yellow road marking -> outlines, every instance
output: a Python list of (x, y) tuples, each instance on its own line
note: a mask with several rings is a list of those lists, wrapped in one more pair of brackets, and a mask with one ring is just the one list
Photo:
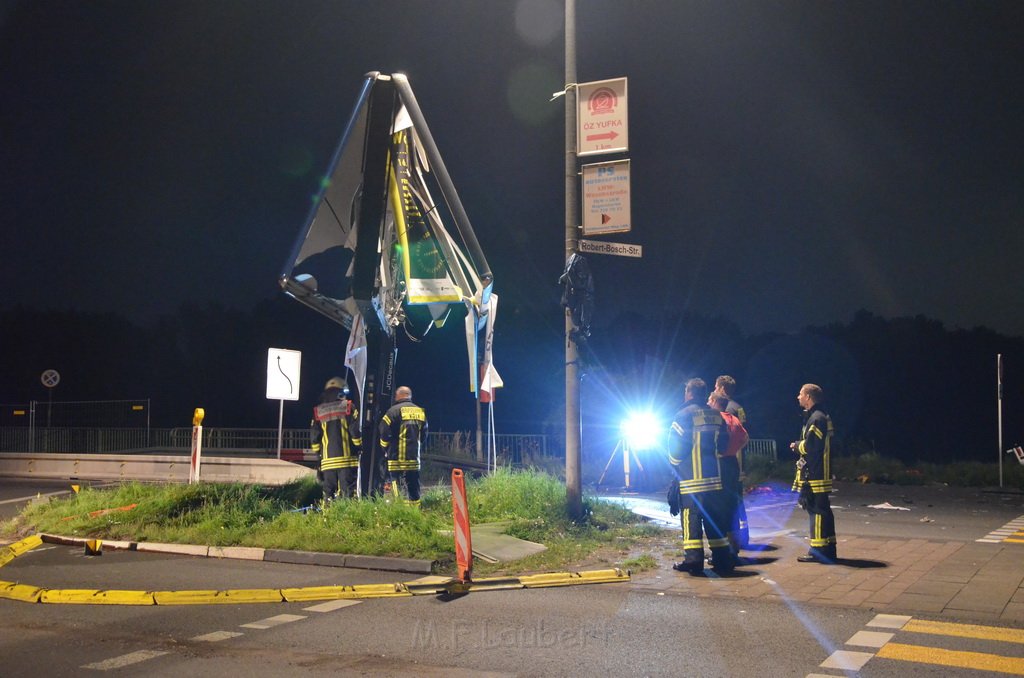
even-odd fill
[(1024, 630), (989, 626), (929, 621), (913, 619), (903, 627), (903, 631), (990, 640), (1005, 642), (1024, 643)]
[(976, 652), (947, 650), (933, 647), (918, 646), (896, 643), (888, 643), (877, 652), (876, 657), (896, 660), (971, 669), (1024, 676), (1024, 659)]

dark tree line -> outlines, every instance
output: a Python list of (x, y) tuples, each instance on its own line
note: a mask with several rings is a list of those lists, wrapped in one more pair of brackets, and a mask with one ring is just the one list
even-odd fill
[(1024, 443), (1024, 338), (1002, 336), (984, 328), (949, 330), (937, 321), (922, 316), (888, 319), (861, 310), (849, 322), (807, 328), (798, 333), (746, 336), (728, 321), (684, 314), (657, 324), (635, 315), (622, 315), (591, 341), (597, 392), (610, 401), (636, 402), (646, 396), (673, 412), (681, 399), (683, 380), (698, 375), (711, 383), (718, 374), (731, 374), (738, 380), (738, 398), (749, 413), (752, 437), (776, 439), (781, 446), (798, 436), (802, 419), (795, 399), (801, 385), (808, 382), (822, 385), (837, 431), (837, 448), (840, 453), (874, 452), (907, 461), (997, 460), (997, 413), (996, 354), (1004, 355), (1003, 448)]
[[(1024, 338), (1001, 336), (987, 329), (951, 330), (926, 317), (885, 319), (862, 310), (848, 322), (808, 328), (798, 333), (747, 336), (728, 320), (688, 314), (653, 319), (630, 311), (597, 328), (583, 351), (583, 452), (599, 458), (610, 453), (626, 410), (650, 407), (669, 418), (680, 404), (683, 381), (694, 375), (712, 382), (718, 374), (733, 374), (739, 383), (738, 396), (750, 415), (752, 436), (787, 442), (797, 436), (801, 421), (795, 395), (804, 382), (821, 384), (837, 427), (839, 452), (873, 451), (907, 461), (995, 460), (997, 443), (996, 354), (1004, 354), (1004, 448), (1024, 442)], [(115, 314), (43, 311), (19, 307), (0, 312), (0, 335), (4, 352), (0, 402), (10, 406), (48, 398), (38, 376), (46, 369), (58, 369), (63, 379), (52, 395), (55, 401), (151, 398), (153, 426), (190, 426), (193, 407), (205, 407), (208, 426), (273, 428), (277, 425), (278, 402), (265, 399), (267, 348), (302, 350), (301, 402), (285, 404), (285, 426), (302, 427), (309, 422), (309, 411), (326, 379), (341, 373), (347, 331), (283, 296), (265, 301), (248, 313), (214, 305), (189, 305), (151, 325), (141, 327)], [(497, 394), (495, 414), (499, 432), (561, 434), (564, 426), (563, 316), (555, 301), (542, 313), (522, 309), (509, 299), (500, 314), (495, 337), (496, 363), (507, 386)], [(397, 380), (412, 386), (429, 413), (434, 430), (472, 430), (475, 426), (475, 403), (471, 396), (462, 318), (452, 316), (447, 327), (433, 331), (422, 343), (400, 340)]]

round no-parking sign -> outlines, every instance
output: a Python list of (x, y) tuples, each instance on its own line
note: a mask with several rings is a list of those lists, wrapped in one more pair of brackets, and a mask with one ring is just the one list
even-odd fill
[(41, 374), (41, 381), (44, 386), (48, 388), (54, 388), (60, 383), (60, 376), (58, 371), (54, 369), (48, 369)]

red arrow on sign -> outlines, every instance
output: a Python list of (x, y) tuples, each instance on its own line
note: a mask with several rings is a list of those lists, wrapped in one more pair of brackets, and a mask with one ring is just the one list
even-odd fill
[(602, 140), (611, 140), (615, 139), (619, 135), (615, 132), (611, 131), (606, 133), (591, 135), (587, 135), (586, 139), (587, 141)]

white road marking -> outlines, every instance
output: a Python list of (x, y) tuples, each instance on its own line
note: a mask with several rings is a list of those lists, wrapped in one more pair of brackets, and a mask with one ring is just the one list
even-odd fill
[(900, 629), (913, 618), (911, 616), (903, 615), (878, 614), (865, 626), (874, 627), (896, 629)]
[(141, 650), (98, 662), (83, 665), (81, 668), (105, 671), (115, 669), (145, 661), (169, 653), (165, 651), (145, 650)]
[(846, 642), (846, 644), (861, 647), (880, 648), (893, 638), (894, 634), (890, 633), (866, 631), (859, 631)]
[(819, 666), (823, 668), (831, 668), (835, 669), (859, 671), (869, 660), (875, 656), (874, 653), (840, 650), (832, 653), (830, 657), (820, 664)]
[[(770, 504), (765, 504), (745, 507), (748, 513), (754, 511), (758, 511), (770, 509), (785, 508), (799, 508), (795, 500), (788, 500), (788, 501)], [(839, 507), (833, 506), (834, 509)]]
[(358, 604), (363, 601), (346, 599), (340, 599), (317, 604), (309, 607), (303, 608), (306, 611), (325, 613), (329, 612), (349, 606)]
[(242, 632), (222, 631), (217, 631), (191, 638), (192, 641), (211, 642), (217, 642), (244, 635)]
[(239, 625), (243, 628), (262, 629), (268, 629), (278, 625), (298, 621), (306, 618), (305, 616), (285, 614), (281, 614), (261, 620), (256, 622)]
[(45, 493), (41, 493), (34, 495), (4, 500), (0, 500), (0, 505), (5, 504), (15, 503), (29, 501), (39, 498), (63, 495), (72, 493), (70, 489), (64, 491), (60, 491)]

